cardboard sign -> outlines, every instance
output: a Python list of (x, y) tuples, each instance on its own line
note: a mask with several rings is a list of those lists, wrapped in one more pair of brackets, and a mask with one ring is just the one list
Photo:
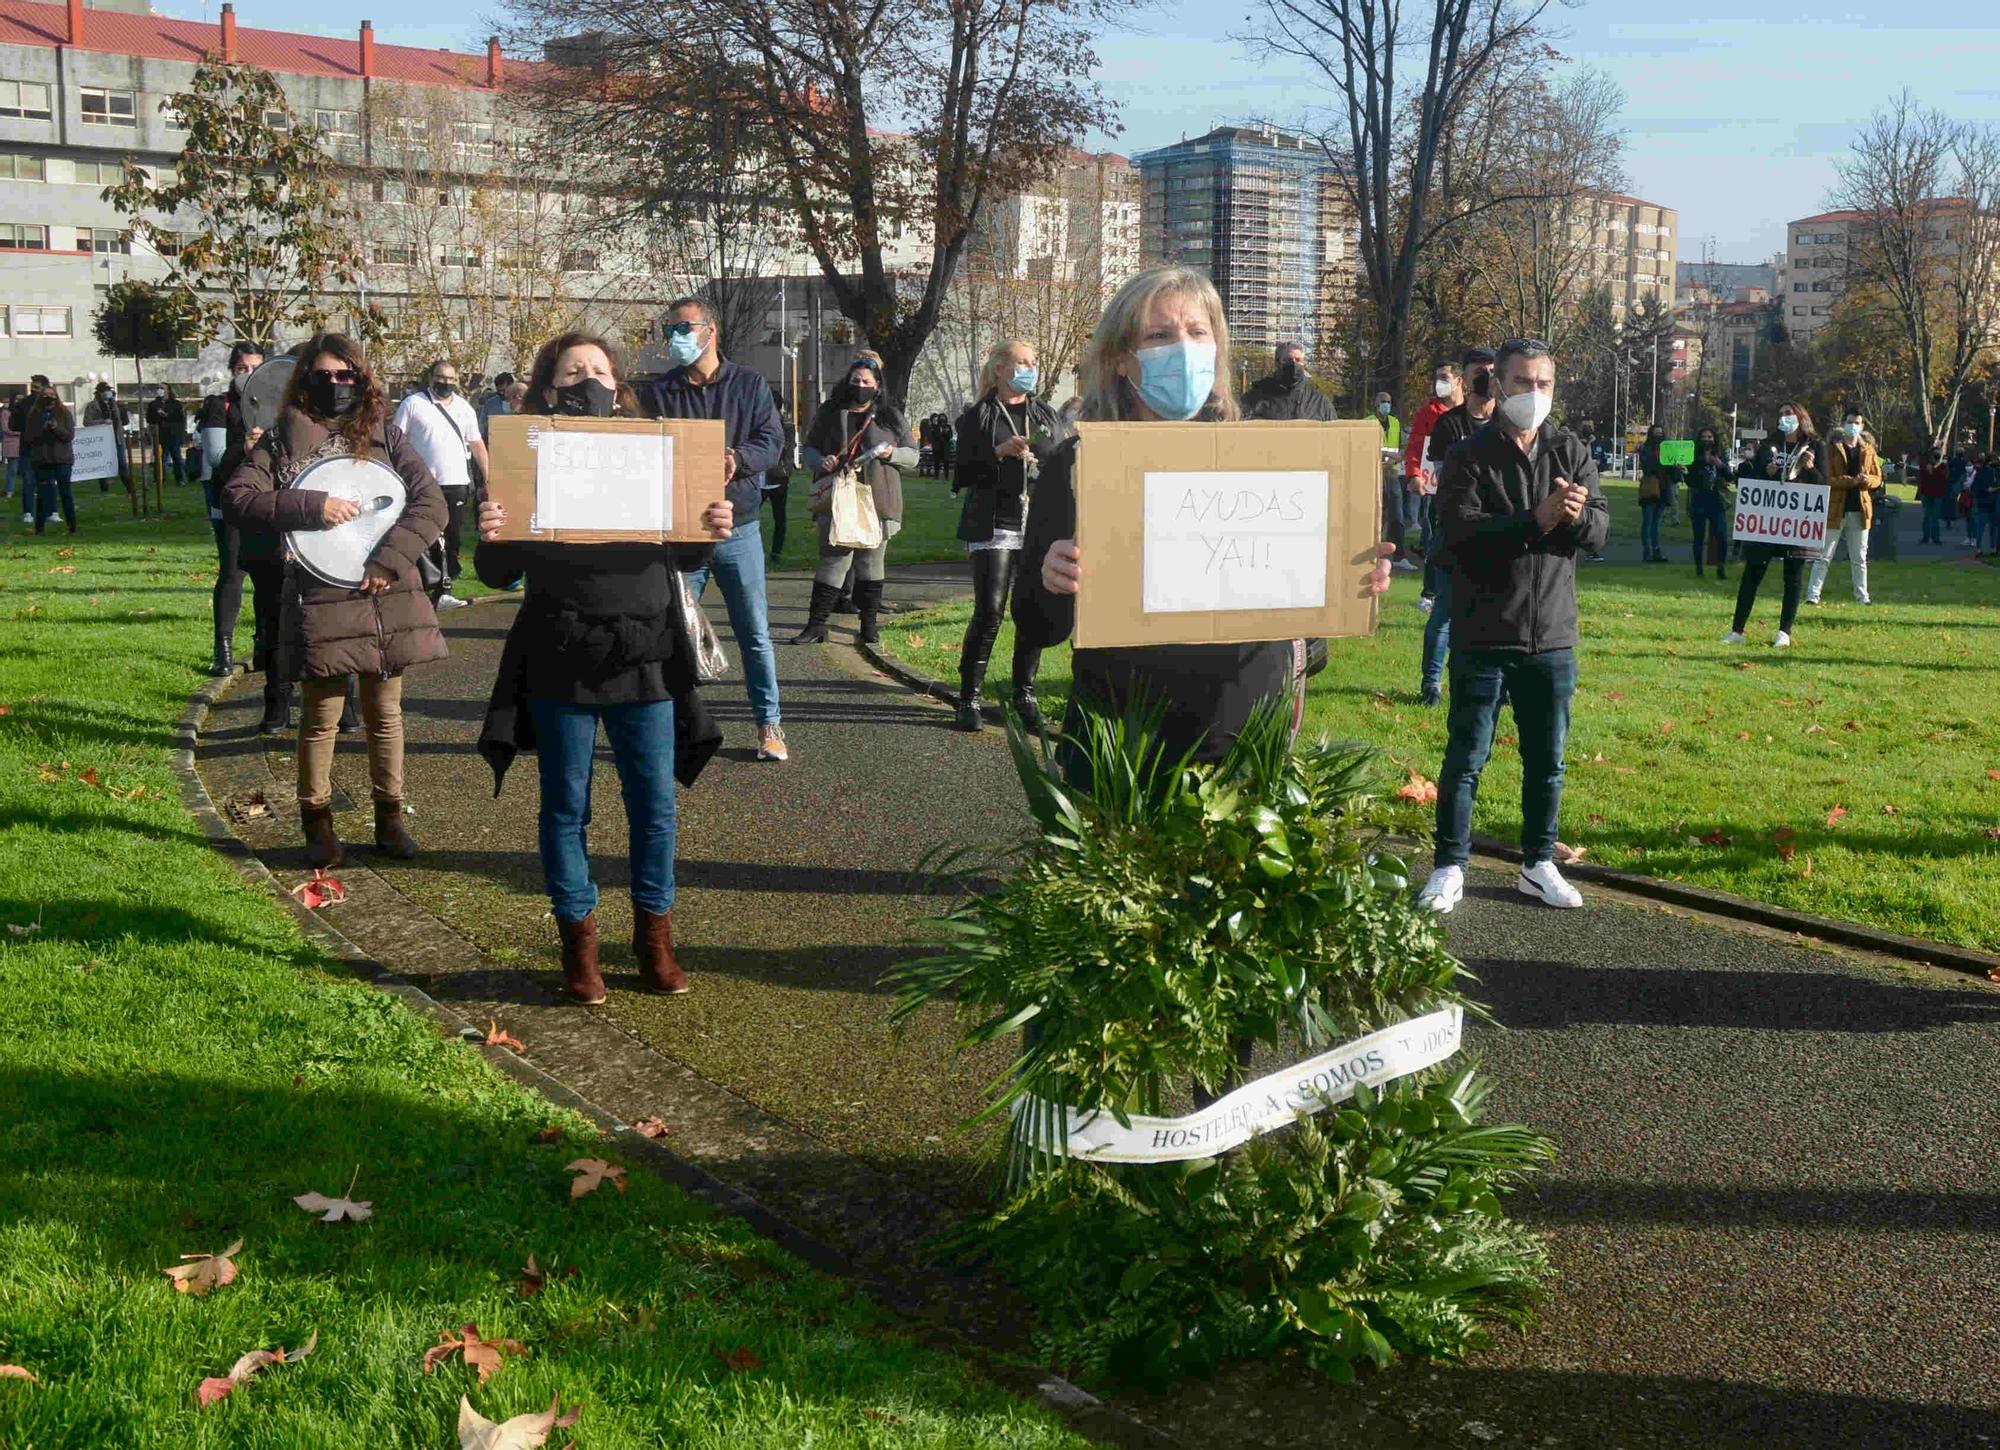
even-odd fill
[(1816, 557), (1823, 551), (1827, 534), (1827, 517), (1830, 489), (1827, 485), (1760, 480), (1745, 476), (1739, 480), (1732, 524), (1732, 538), (1745, 544), (1758, 543), (1784, 546), (1793, 553)]
[(653, 542), (710, 543), (715, 539), (702, 522), (704, 509), (725, 496), (724, 426), (717, 420), (552, 417), (499, 414), (490, 420), (488, 497), (507, 510), (502, 540), (583, 544)]
[(1078, 598), (1075, 641), (1079, 649), (1164, 644), (1247, 643), (1295, 638), (1366, 635), (1375, 629), (1379, 604), (1368, 588), (1381, 526), (1380, 429), (1371, 419), (1348, 423), (1080, 423), (1076, 479), (1077, 537), (1088, 579)]
[(118, 461), (118, 444), (114, 425), (107, 422), (80, 427), (76, 430), (73, 441), (74, 463), (70, 477), (77, 482), (116, 478), (120, 473)]
[(1660, 461), (1663, 466), (1690, 465), (1694, 462), (1694, 442), (1689, 439), (1669, 439), (1661, 441), (1660, 450)]

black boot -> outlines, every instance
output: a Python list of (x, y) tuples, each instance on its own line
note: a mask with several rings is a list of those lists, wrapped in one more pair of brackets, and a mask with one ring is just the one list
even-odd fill
[(1017, 635), (1013, 655), (1013, 707), (1025, 730), (1031, 735), (1039, 736), (1045, 732), (1045, 723), (1035, 692), (1035, 682), (1039, 669), (1041, 650), (1023, 645)]
[(351, 734), (360, 728), (362, 722), (358, 709), (358, 677), (350, 674), (346, 680), (346, 693), (341, 714), (337, 726), (337, 733), (344, 735)]
[(885, 581), (880, 580), (858, 581), (853, 587), (856, 607), (860, 618), (859, 639), (861, 643), (872, 644), (880, 643), (879, 617)]
[(824, 643), (828, 640), (827, 623), (839, 592), (838, 588), (815, 581), (812, 590), (808, 621), (804, 629), (790, 641), (793, 645)]
[(233, 640), (218, 626), (214, 634), (213, 658), (209, 674), (214, 677), (224, 677), (234, 673)]
[(272, 735), (283, 734), (292, 728), (292, 710), (293, 688), (290, 683), (267, 684), (264, 697), (264, 713), (257, 732), (262, 735)]
[(977, 733), (985, 728), (980, 698), (987, 662), (984, 658), (961, 661), (961, 687), (956, 708), (955, 728), (965, 733)]
[(831, 611), (837, 614), (857, 614), (858, 610), (855, 598), (855, 583), (851, 569), (847, 581), (842, 584), (836, 592), (836, 598)]

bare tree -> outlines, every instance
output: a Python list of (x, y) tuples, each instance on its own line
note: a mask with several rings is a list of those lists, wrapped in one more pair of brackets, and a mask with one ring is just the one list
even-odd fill
[(1993, 349), (2000, 324), (2000, 133), (1989, 125), (1957, 121), (1925, 108), (1906, 92), (1885, 111), (1877, 113), (1840, 164), (1832, 207), (1857, 213), (1846, 229), (1846, 287), (1870, 289), (1892, 306), (1900, 328), (1913, 417), (1921, 422), (1923, 436), (1939, 448), (1948, 444), (1963, 392), (1982, 357)]
[[(1482, 208), (1498, 205), (1508, 197), (1495, 195), (1471, 209), (1434, 217), (1430, 209), (1441, 141), (1473, 90), (1490, 84), (1489, 63), (1528, 38), (1549, 0), (1370, 0), (1263, 0), (1264, 15), (1253, 39), (1271, 52), (1303, 60), (1319, 71), (1335, 97), (1334, 117), (1321, 142), (1337, 166), (1359, 229), (1364, 281), (1372, 309), (1377, 351), (1370, 368), (1375, 385), (1399, 396), (1404, 381), (1418, 258), (1435, 239)], [(1412, 62), (1421, 84), (1409, 89), (1402, 67)]]
[(1114, 112), (1091, 78), (1096, 63), (1092, 39), (1134, 0), (720, 0), (701, 6), (655, 0), (511, 0), (517, 37), (545, 41), (587, 30), (586, 60), (550, 82), (550, 102), (569, 107), (588, 148), (602, 155), (608, 180), (638, 191), (685, 190), (688, 174), (715, 175), (715, 149), (693, 120), (726, 109), (751, 145), (772, 155), (785, 212), (840, 309), (884, 359), (886, 391), (900, 401), (985, 205), (1051, 175), (1060, 156), (1092, 129), (1112, 129)]

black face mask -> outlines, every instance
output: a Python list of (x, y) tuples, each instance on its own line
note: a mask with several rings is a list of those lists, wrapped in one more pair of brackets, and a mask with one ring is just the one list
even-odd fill
[(1289, 360), (1277, 366), (1276, 377), (1280, 384), (1287, 389), (1294, 387), (1301, 381), (1304, 371), (1303, 365), (1294, 360)]
[(1482, 371), (1476, 374), (1472, 378), (1470, 390), (1474, 395), (1483, 399), (1490, 396), (1492, 392), (1492, 373)]
[(324, 418), (343, 417), (353, 412), (359, 401), (359, 388), (357, 384), (337, 382), (330, 377), (315, 375), (308, 378), (305, 395), (308, 406), (313, 413)]
[(432, 386), (433, 390), (438, 396), (448, 398), (457, 390), (457, 382), (435, 382)]
[(598, 378), (586, 377), (578, 382), (555, 388), (554, 414), (562, 416), (606, 418), (612, 415), (616, 399), (615, 391)]
[(847, 394), (850, 405), (865, 406), (873, 403), (879, 395), (879, 389), (870, 386), (849, 384), (847, 388)]

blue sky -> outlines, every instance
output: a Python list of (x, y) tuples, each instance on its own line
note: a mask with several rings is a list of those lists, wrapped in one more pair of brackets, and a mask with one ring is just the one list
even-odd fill
[[(1821, 209), (1837, 159), (1872, 110), (1907, 86), (1927, 103), (1968, 119), (2000, 120), (2000, 11), (1964, 0), (1812, 11), (1770, 0), (1685, 0), (1674, 6), (1641, 6), (1629, 0), (1591, 0), (1553, 14), (1564, 53), (1610, 72), (1626, 92), (1627, 174), (1634, 194), (1680, 210), (1682, 259), (1697, 260), (1711, 235), (1719, 261), (1762, 261), (1782, 247), (1786, 221)], [(1160, 0), (1128, 32), (1101, 42), (1104, 86), (1122, 104), (1126, 130), (1108, 144), (1128, 153), (1163, 145), (1223, 122), (1257, 118), (1294, 124), (1314, 110), (1317, 90), (1302, 64), (1262, 61), (1231, 39), (1251, 12), (1250, 1)], [(239, 20), (246, 25), (346, 35), (368, 14), (384, 42), (477, 49), (489, 28), (475, 18), (459, 23), (407, 24), (370, 0), (340, 8), (306, 0), (238, 0)], [(163, 13), (212, 19), (218, 7), (195, 0), (156, 0)]]

